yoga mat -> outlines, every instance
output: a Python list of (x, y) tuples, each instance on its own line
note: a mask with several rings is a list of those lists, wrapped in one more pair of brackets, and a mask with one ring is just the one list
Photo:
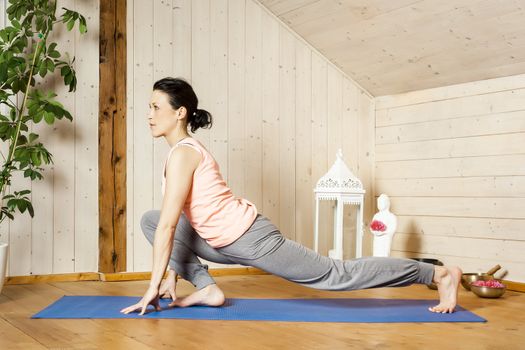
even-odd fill
[(106, 319), (118, 318), (218, 320), (242, 320), (308, 322), (350, 322), (373, 323), (414, 322), (486, 322), (486, 320), (458, 306), (453, 314), (440, 314), (429, 312), (427, 307), (437, 305), (437, 300), (387, 299), (314, 298), (310, 299), (227, 299), (224, 305), (220, 307), (194, 306), (183, 308), (167, 308), (170, 300), (161, 298), (160, 306), (167, 309), (157, 312), (153, 311), (153, 307), (149, 306), (147, 313), (141, 316), (137, 313), (123, 314), (118, 311), (139, 301), (141, 297), (115, 296), (64, 296), (43, 310), (32, 316), (32, 318), (56, 318), (79, 319), (93, 318)]

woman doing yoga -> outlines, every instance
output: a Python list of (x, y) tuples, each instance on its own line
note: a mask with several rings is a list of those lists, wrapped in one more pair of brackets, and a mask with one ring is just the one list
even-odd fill
[[(269, 219), (258, 213), (253, 203), (235, 196), (222, 178), (217, 162), (204, 146), (188, 134), (188, 126), (193, 134), (197, 129), (211, 127), (211, 114), (198, 107), (198, 100), (191, 86), (183, 79), (165, 78), (154, 83), (148, 119), (153, 137), (164, 137), (170, 146), (164, 167), (162, 183), (163, 198), (161, 210), (148, 211), (142, 216), (141, 227), (146, 237), (153, 246), (153, 264), (150, 284), (142, 299), (137, 303), (121, 310), (125, 314), (139, 310), (142, 316), (150, 304), (160, 312), (159, 298), (166, 295), (173, 299), (169, 306), (186, 307), (192, 305), (221, 306), (225, 300), (223, 293), (199, 258), (222, 264), (238, 264), (255, 267), (293, 282), (316, 289), (341, 291), (372, 288), (405, 286), (415, 283), (425, 284), (436, 283), (438, 287), (440, 303), (428, 309), (433, 312), (446, 313), (453, 312), (456, 305), (458, 286), (462, 272), (458, 267), (437, 266), (408, 259), (394, 258), (367, 257), (350, 260), (339, 260), (320, 255), (292, 240), (286, 239)], [(198, 290), (184, 298), (175, 298), (176, 274), (192, 283)], [(168, 277), (160, 284), (169, 263)]]

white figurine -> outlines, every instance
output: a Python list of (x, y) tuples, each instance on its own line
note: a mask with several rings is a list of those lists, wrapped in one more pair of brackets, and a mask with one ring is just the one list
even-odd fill
[(377, 204), (379, 212), (374, 215), (370, 228), (371, 233), (374, 235), (373, 246), (373, 256), (380, 257), (387, 257), (390, 255), (390, 251), (392, 239), (397, 227), (397, 217), (389, 211), (390, 205), (390, 201), (388, 195), (382, 194), (378, 197)]

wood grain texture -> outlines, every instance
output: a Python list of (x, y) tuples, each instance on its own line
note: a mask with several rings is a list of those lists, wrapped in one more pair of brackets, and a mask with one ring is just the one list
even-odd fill
[(494, 176), (521, 176), (525, 175), (525, 155), (521, 154), (514, 155), (499, 155), (453, 158), (388, 161), (375, 163), (376, 175), (376, 179), (396, 179), (405, 178), (409, 179), (420, 178), (432, 178)]
[[(10, 190), (31, 189), (30, 199), (36, 212), (32, 219), (27, 213), (16, 215), (13, 221), (5, 220), (0, 228), (0, 241), (10, 243), (10, 260), (8, 266), (8, 275), (14, 276), (91, 271), (97, 271), (98, 245), (98, 107), (99, 12), (98, 0), (81, 1), (73, 0), (59, 0), (57, 4), (57, 15), (61, 17), (64, 7), (80, 12), (86, 19), (88, 30), (86, 34), (80, 35), (77, 25), (69, 32), (63, 23), (56, 23), (48, 42), (55, 42), (62, 55), (61, 60), (73, 61), (78, 83), (76, 92), (68, 92), (58, 71), (43, 78), (37, 77), (37, 87), (45, 93), (55, 91), (59, 102), (63, 104), (73, 117), (73, 122), (65, 119), (57, 120), (52, 126), (42, 122), (38, 124), (29, 123), (29, 130), (39, 135), (37, 142), (42, 142), (52, 155), (54, 163), (42, 167), (43, 180), (32, 181), (28, 178), (22, 178), (21, 174), (15, 174)], [(9, 24), (5, 10), (9, 3), (2, 0), (0, 8), (0, 26)], [(3, 141), (0, 149), (4, 155), (6, 145)], [(5, 107), (0, 107), (0, 113), (5, 114)]]
[(279, 24), (265, 12), (263, 12), (261, 22), (264, 29), (262, 32), (262, 61), (267, 63), (262, 65), (262, 84), (261, 88), (262, 104), (261, 108), (262, 116), (263, 153), (262, 166), (262, 171), (263, 200), (262, 207), (258, 209), (267, 216), (276, 225), (280, 226), (280, 210), (279, 191), (278, 191), (280, 179), (279, 164), (280, 133), (279, 126), (279, 90), (275, 88), (275, 84), (279, 79)]
[(244, 175), (245, 159), (248, 155), (245, 152), (245, 104), (246, 92), (244, 75), (245, 71), (246, 18), (245, 14), (246, 8), (246, 0), (234, 0), (228, 2), (228, 116), (228, 184), (231, 188), (233, 192), (241, 196), (245, 193), (245, 180)]
[(126, 95), (127, 91), (126, 86), (127, 56), (126, 41), (126, 16), (127, 12), (125, 0), (117, 0), (116, 6), (115, 21), (116, 25), (115, 32), (115, 45), (116, 49), (115, 66), (115, 85), (116, 107), (113, 138), (114, 139), (113, 164), (115, 175), (115, 205), (114, 212), (115, 244), (116, 262), (114, 258), (114, 271), (126, 271), (126, 206), (127, 202), (126, 191), (127, 182), (126, 177), (126, 159), (127, 141), (126, 128), (127, 124), (126, 103), (127, 99)]
[[(211, 16), (210, 9), (210, 0), (191, 0), (191, 28), (192, 32), (191, 53), (191, 83), (199, 101), (198, 108), (208, 110), (211, 103), (210, 88), (210, 75), (212, 68), (210, 59), (211, 35), (212, 29), (210, 25), (210, 20)], [(210, 145), (210, 137), (211, 133), (210, 129), (198, 129), (194, 136), (198, 140), (208, 149)], [(156, 45), (162, 45), (162, 38), (155, 38)], [(162, 30), (162, 25), (153, 26)], [(159, 142), (164, 141), (159, 139)]]
[[(359, 126), (363, 119), (360, 114), (359, 103), (360, 89), (349, 80), (346, 77), (343, 81), (342, 114), (342, 143), (343, 157), (347, 165), (354, 175), (358, 176), (359, 172), (359, 154), (360, 150), (359, 143)], [(343, 244), (344, 250), (347, 254), (345, 258), (355, 257), (357, 212), (357, 207), (353, 205), (344, 207), (344, 237), (349, 239), (344, 239)], [(364, 251), (370, 251), (367, 245), (367, 237), (365, 234), (364, 245)]]
[[(198, 131), (194, 136), (206, 145), (218, 162), (224, 178), (235, 196), (246, 198), (255, 204), (259, 213), (266, 216), (287, 236), (307, 246), (313, 246), (313, 227), (314, 187), (318, 179), (326, 173), (335, 159), (336, 150), (343, 147), (346, 161), (357, 172), (359, 153), (357, 133), (372, 127), (368, 117), (373, 118), (373, 112), (370, 108), (370, 96), (257, 2), (252, 0), (212, 1), (173, 1), (170, 14), (169, 2), (156, 0), (153, 7), (147, 7), (144, 2), (129, 1), (132, 30), (133, 51), (129, 51), (129, 74), (133, 87), (128, 89), (129, 99), (135, 106), (129, 109), (128, 130), (134, 135), (128, 146), (129, 165), (128, 207), (134, 212), (128, 216), (128, 239), (130, 243), (128, 271), (148, 271), (151, 266), (151, 246), (143, 237), (139, 223), (143, 212), (160, 207), (159, 170), (164, 160), (162, 139), (152, 140), (144, 120), (146, 102), (154, 80), (173, 69), (174, 76), (181, 76), (192, 82), (203, 107), (214, 115), (214, 125), (206, 135)], [(331, 203), (325, 201), (322, 206), (321, 252), (325, 255), (332, 245), (333, 219)], [(352, 235), (355, 220), (347, 210), (345, 223), (347, 235)], [(165, 50), (173, 42), (173, 54)], [(373, 146), (375, 141), (367, 135), (366, 139)], [(172, 32), (165, 30), (164, 22), (172, 28)], [(372, 176), (371, 168), (364, 176)]]
[(210, 25), (211, 29), (210, 38), (210, 66), (213, 70), (215, 78), (209, 81), (210, 95), (209, 111), (213, 116), (213, 125), (210, 131), (210, 150), (218, 164), (222, 175), (225, 181), (228, 182), (228, 104), (228, 0), (218, 0), (216, 1), (210, 1)]
[(122, 0), (102, 1), (100, 9), (100, 74), (99, 105), (100, 112), (99, 125), (99, 271), (105, 272), (124, 271), (126, 267), (126, 144), (126, 52), (126, 1)]
[(525, 75), (484, 81), (376, 99), (379, 108), (376, 112), (376, 175), (375, 180), (376, 194), (385, 193), (391, 197), (392, 211), (399, 216), (398, 228), (392, 247), (399, 256), (418, 254), (424, 257), (435, 257), (448, 264), (458, 264), (464, 269), (474, 270), (482, 266), (487, 269), (500, 261), (508, 273), (507, 279), (519, 282), (525, 281), (525, 274), (520, 266), (525, 262), (522, 251), (525, 240), (523, 233), (523, 206), (525, 202), (525, 110), (524, 97)]
[(296, 118), (296, 105), (295, 101), (296, 91), (295, 70), (296, 72), (295, 47), (295, 42), (293, 37), (286, 28), (280, 26), (279, 37), (280, 63), (279, 84), (280, 97), (279, 100), (279, 125), (280, 129), (279, 136), (279, 178), (280, 224), (279, 228), (285, 237), (295, 240), (295, 212), (296, 206), (295, 197), (296, 189), (295, 185), (296, 161), (295, 155), (296, 142), (295, 138)]
[(11, 276), (7, 277), (5, 283), (10, 285), (19, 284), (46, 283), (51, 282), (62, 281), (60, 282), (69, 281), (73, 282), (76, 281), (86, 281), (91, 280), (96, 281), (100, 280), (100, 273), (92, 272), (88, 272), (86, 273), (76, 273), (54, 274), (42, 275), (20, 276)]
[(478, 177), (429, 178), (409, 179), (402, 179), (376, 180), (376, 188), (378, 192), (388, 193), (393, 196), (400, 196), (409, 197), (413, 196), (436, 197), (515, 197), (521, 198), (525, 197), (525, 176), (480, 176)]
[(402, 94), (381, 96), (375, 98), (376, 106), (377, 111), (413, 104), (425, 103), (434, 101), (445, 100), (452, 98), (460, 98), (474, 95), (479, 93), (486, 94), (523, 88), (523, 81), (525, 74), (516, 74), (516, 75), (484, 80), (480, 80), (467, 84), (461, 84), (451, 85), (444, 89), (441, 87), (420, 90)]
[[(154, 142), (147, 124), (148, 105), (154, 83), (153, 30), (154, 10), (150, 3), (139, 1), (128, 1), (128, 6), (133, 6), (133, 13), (131, 17), (133, 25), (133, 66), (128, 68), (132, 73), (133, 80), (128, 82), (132, 86), (130, 90), (132, 94), (128, 98), (133, 100), (133, 113), (129, 115), (128, 122), (132, 123), (133, 133), (133, 139), (129, 139), (128, 145), (133, 161), (133, 168), (128, 170), (133, 173), (133, 184), (129, 183), (130, 191), (129, 205), (133, 206), (133, 211), (128, 219), (132, 221), (132, 229), (128, 233), (128, 237), (133, 239), (133, 249), (127, 252), (133, 255), (133, 267), (127, 271), (145, 271), (151, 266), (152, 258), (152, 249), (141, 230), (140, 221), (145, 212), (154, 208), (154, 191), (161, 192), (161, 187), (154, 187)], [(139, 16), (144, 21), (136, 21)]]
[[(328, 64), (318, 54), (312, 54), (312, 176), (313, 180), (312, 184), (314, 188), (321, 177), (327, 172), (331, 165), (331, 159), (328, 155), (328, 119), (327, 106), (328, 102), (327, 97), (327, 68)], [(333, 205), (327, 201), (320, 201), (319, 208), (319, 254), (327, 255), (333, 244)]]
[(523, 58), (525, 47), (523, 19), (525, 10), (521, 1), (505, 1), (501, 3), (488, 0), (479, 0), (459, 3), (455, 1), (407, 0), (390, 1), (380, 0), (295, 0), (291, 1), (257, 0), (262, 4), (371, 94), (375, 96), (390, 95), (486, 79), (523, 74), (525, 65)]
[(311, 189), (315, 187), (314, 179), (312, 177), (312, 136), (313, 138), (312, 127), (313, 118), (312, 111), (312, 67), (311, 58), (312, 54), (308, 47), (300, 42), (296, 42), (295, 50), (296, 66), (296, 114), (295, 139), (298, 146), (295, 147), (296, 170), (295, 174), (296, 178), (295, 181), (296, 189), (295, 200), (296, 212), (295, 223), (296, 235), (295, 239), (304, 245), (312, 249), (314, 248), (313, 237), (314, 214), (315, 206), (312, 200), (314, 196)]
[(262, 195), (263, 191), (262, 174), (262, 105), (261, 107), (262, 99), (261, 93), (262, 81), (262, 33), (263, 31), (261, 13), (262, 11), (260, 7), (252, 1), (246, 1), (245, 15), (247, 19), (246, 23), (245, 54), (245, 74), (244, 78), (246, 82), (245, 89), (245, 155), (244, 178), (247, 179), (245, 186), (245, 197), (254, 204), (258, 208), (262, 208)]
[[(157, 1), (153, 3), (153, 23), (162, 23), (163, 25), (153, 26), (153, 36), (156, 40), (157, 45), (153, 45), (153, 81), (157, 81), (166, 77), (171, 76), (174, 69), (174, 65), (173, 34), (171, 30), (167, 30), (167, 28), (173, 28), (174, 15), (171, 1)], [(163, 169), (166, 155), (170, 148), (169, 144), (162, 138), (155, 138), (153, 141), (153, 188), (160, 189), (163, 176)], [(153, 191), (153, 206), (159, 209), (162, 205), (162, 192), (158, 190)], [(138, 118), (144, 121), (146, 118)]]
[[(110, 282), (60, 282), (30, 285), (6, 286), (5, 291), (0, 297), (0, 340), (1, 349), (30, 348), (99, 348), (166, 349), (174, 348), (195, 349), (212, 348), (220, 344), (220, 348), (265, 349), (311, 349), (368, 348), (387, 347), (391, 349), (421, 348), (430, 349), (455, 348), (460, 341), (465, 348), (489, 347), (494, 348), (517, 349), (524, 340), (525, 329), (524, 294), (509, 291), (499, 300), (482, 299), (463, 289), (459, 291), (459, 304), (489, 321), (485, 323), (393, 323), (389, 324), (357, 323), (331, 323), (329, 328), (326, 323), (183, 320), (90, 319), (86, 320), (34, 320), (29, 317), (64, 295), (116, 295), (139, 296), (147, 289), (148, 281)], [(385, 288), (347, 292), (331, 292), (314, 290), (294, 284), (273, 276), (225, 276), (216, 278), (218, 284), (229, 298), (340, 298), (437, 299), (437, 293), (421, 285), (399, 288)], [(185, 296), (195, 289), (187, 281), (181, 281), (177, 287), (177, 296)]]
[[(75, 236), (74, 245), (74, 272), (97, 271), (98, 257), (98, 239), (97, 235), (99, 224), (98, 195), (98, 131), (99, 67), (91, 62), (97, 62), (99, 58), (99, 48), (97, 44), (99, 39), (98, 27), (100, 6), (98, 0), (82, 1), (76, 0), (75, 7), (78, 12), (87, 15), (88, 32), (82, 35), (78, 30), (74, 30), (77, 61), (76, 71), (78, 82), (75, 95), (76, 113), (74, 121), (75, 129), (75, 153), (74, 206), (75, 210), (74, 231)], [(126, 87), (125, 80), (125, 74), (119, 66), (119, 89)], [(119, 162), (117, 166), (118, 176), (126, 177), (125, 167)], [(118, 104), (118, 115), (121, 119), (125, 114), (124, 106)], [(118, 142), (119, 153), (125, 152), (126, 144)], [(117, 123), (121, 134), (124, 126), (121, 120)], [(118, 216), (119, 226), (122, 231), (122, 217)], [(122, 50), (122, 38), (118, 43), (118, 50)], [(121, 184), (119, 192), (125, 191), (125, 187)], [(119, 94), (125, 96), (125, 91), (119, 90)], [(118, 134), (118, 140), (122, 141), (122, 135)], [(126, 206), (125, 200), (121, 205)]]
[(126, 54), (128, 67), (126, 70), (127, 93), (126, 91), (127, 105), (127, 109), (126, 113), (127, 117), (126, 129), (127, 141), (126, 165), (127, 171), (126, 178), (127, 182), (126, 189), (126, 195), (127, 199), (126, 208), (126, 271), (133, 271), (134, 261), (134, 246), (135, 222), (134, 193), (135, 175), (133, 170), (135, 164), (134, 151), (134, 147), (128, 143), (135, 140), (134, 127), (134, 110), (135, 106), (133, 89), (135, 81), (134, 77), (135, 69), (129, 69), (129, 66), (135, 67), (135, 58), (134, 54), (135, 40), (135, 27), (133, 23), (134, 13), (134, 1), (129, 1), (126, 5)]
[[(121, 281), (144, 280), (149, 280), (151, 277), (151, 272), (128, 272), (102, 273), (88, 272), (86, 273), (77, 273), (55, 274), (42, 275), (20, 276), (10, 276), (6, 278), (5, 283), (7, 285), (42, 283), (61, 282), (90, 281)], [(263, 275), (268, 273), (252, 267), (237, 267), (235, 268), (218, 268), (210, 269), (210, 276), (216, 276), (239, 275)], [(165, 278), (167, 275), (167, 271), (164, 276)]]

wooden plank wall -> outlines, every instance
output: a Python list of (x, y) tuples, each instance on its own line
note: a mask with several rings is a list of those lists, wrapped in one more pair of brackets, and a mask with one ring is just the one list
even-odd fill
[[(128, 172), (128, 210), (127, 271), (147, 271), (151, 265), (151, 248), (140, 230), (140, 218), (147, 210), (160, 208), (162, 198), (160, 188), (162, 165), (169, 147), (163, 139), (152, 139), (146, 121), (151, 90), (155, 81), (166, 76), (182, 76), (192, 83), (200, 100), (200, 106), (214, 114), (214, 125), (211, 130), (199, 131), (194, 136), (208, 147), (219, 163), (223, 175), (235, 194), (253, 201), (260, 212), (269, 217), (286, 236), (313, 247), (313, 189), (317, 180), (326, 172), (335, 159), (336, 150), (342, 147), (345, 161), (363, 181), (367, 189), (367, 221), (371, 214), (372, 206), (374, 127), (373, 99), (254, 0), (157, 0), (150, 2), (128, 0)], [(332, 235), (330, 204), (326, 201), (323, 206), (323, 236), (321, 240), (321, 252), (326, 254)], [(345, 224), (347, 234), (352, 235), (354, 208), (347, 207)], [(349, 249), (354, 246), (349, 238), (345, 243), (347, 257), (353, 256)], [(365, 250), (370, 253), (370, 245), (366, 239)]]
[(525, 73), (525, 63), (516, 58), (523, 57), (523, 46), (525, 9), (522, 1), (494, 1), (488, 0), (459, 2), (455, 0), (434, 1), (430, 0), (336, 0), (259, 0), (297, 33), (310, 43), (375, 96), (387, 95), (492, 78)]
[(515, 76), (376, 98), (376, 169), (375, 178), (376, 194), (387, 193), (392, 198), (392, 211), (399, 217), (399, 226), (393, 242), (394, 255), (399, 256), (436, 257), (449, 264), (458, 264), (467, 272), (485, 271), (497, 263), (508, 270), (507, 280), (524, 282), (525, 244), (525, 151), (525, 75)]
[[(60, 84), (54, 83), (53, 79), (48, 79), (45, 86), (40, 84), (41, 90), (52, 89), (58, 94), (58, 98), (73, 115), (73, 122), (64, 119), (51, 126), (44, 123), (31, 126), (31, 130), (39, 134), (41, 140), (54, 157), (54, 164), (45, 167), (42, 181), (30, 181), (17, 173), (13, 178), (10, 190), (30, 189), (32, 202), (35, 209), (35, 215), (33, 219), (26, 213), (16, 216), (14, 222), (4, 221), (0, 228), (0, 241), (10, 243), (8, 276), (97, 271), (98, 247), (98, 96), (98, 36), (99, 6), (97, 0), (58, 0), (57, 13), (62, 13), (61, 7), (75, 9), (86, 17), (89, 32), (81, 36), (75, 26), (74, 32), (69, 32), (62, 26), (58, 25), (49, 39), (58, 43), (57, 48), (63, 53), (68, 52), (71, 58), (76, 55), (75, 65), (78, 83), (76, 93), (70, 93)], [(0, 28), (9, 23), (5, 11), (8, 5), (7, 0), (0, 0)], [(7, 145), (1, 144), (1, 152), (7, 151)], [(0, 113), (6, 113), (4, 108)]]

